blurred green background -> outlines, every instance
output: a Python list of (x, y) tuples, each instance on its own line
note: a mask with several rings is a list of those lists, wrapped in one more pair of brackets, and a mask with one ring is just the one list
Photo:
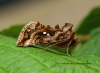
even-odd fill
[(16, 24), (27, 23), (31, 21), (38, 21), (43, 24), (45, 25), (49, 25), (47, 24), (54, 26), (56, 24), (60, 24), (60, 26), (63, 26), (65, 22), (69, 22), (75, 25), (74, 29), (76, 28), (76, 24), (77, 26), (83, 18), (88, 14), (90, 10), (96, 6), (100, 5), (100, 0), (0, 0), (0, 30), (1, 30), (8, 27), (9, 26)]

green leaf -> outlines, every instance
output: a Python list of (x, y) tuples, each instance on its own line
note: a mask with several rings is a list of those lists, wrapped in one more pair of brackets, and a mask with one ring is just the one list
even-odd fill
[[(82, 56), (91, 55), (99, 56), (100, 58), (100, 34), (98, 34), (95, 36), (92, 35), (92, 36), (86, 43), (82, 45), (78, 51), (73, 53), (74, 55), (78, 55)], [(94, 34), (96, 34), (95, 32)]]
[(100, 58), (96, 56), (92, 55), (86, 56), (70, 57), (62, 55), (52, 52), (48, 51), (49, 49), (48, 50), (43, 52), (41, 48), (38, 48), (38, 46), (29, 47), (23, 48), (25, 47), (17, 47), (15, 44), (16, 40), (12, 38), (4, 37), (0, 37), (0, 73), (98, 73), (96, 72), (100, 73)]
[(100, 27), (97, 28), (91, 31), (90, 35), (91, 37), (92, 38), (98, 35), (99, 33), (100, 35)]
[(1, 31), (0, 30), (0, 34), (7, 36), (8, 36), (12, 37), (17, 38), (19, 34), (22, 29), (22, 27), (26, 24), (22, 24), (20, 25), (15, 25)]
[(92, 30), (100, 26), (100, 7), (97, 7), (92, 10), (90, 12), (85, 18), (79, 25), (79, 26), (76, 31), (77, 34), (87, 34), (91, 32), (91, 30)]

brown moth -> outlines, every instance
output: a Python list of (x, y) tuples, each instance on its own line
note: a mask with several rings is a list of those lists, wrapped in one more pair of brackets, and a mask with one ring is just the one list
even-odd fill
[(56, 45), (60, 47), (67, 47), (67, 55), (70, 56), (70, 53), (69, 55), (68, 51), (71, 46), (75, 46), (80, 42), (78, 38), (75, 36), (75, 32), (72, 30), (73, 24), (68, 23), (64, 23), (66, 24), (61, 28), (63, 29), (60, 29), (58, 23), (55, 27), (55, 28), (50, 27), (50, 25), (44, 26), (46, 25), (43, 25), (38, 22), (31, 22), (26, 25), (24, 27), (20, 33), (20, 34), (16, 43), (18, 46), (22, 46), (27, 47), (25, 46), (30, 46), (38, 44), (52, 44), (44, 49), (45, 50), (49, 47), (54, 46), (52, 45)]

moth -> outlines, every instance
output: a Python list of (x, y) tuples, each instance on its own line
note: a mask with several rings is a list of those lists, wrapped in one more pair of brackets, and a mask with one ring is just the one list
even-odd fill
[(72, 47), (76, 46), (80, 41), (75, 35), (75, 32), (72, 30), (73, 24), (69, 23), (65, 23), (65, 24), (60, 30), (60, 28), (58, 24), (54, 27), (56, 28), (54, 28), (49, 25), (46, 26), (42, 24), (39, 23), (41, 22), (31, 22), (27, 24), (23, 27), (23, 28), (19, 35), (18, 39), (16, 43), (17, 46), (24, 46), (22, 47), (33, 46), (39, 44), (52, 44), (47, 47), (43, 49), (45, 50), (49, 47), (54, 46), (52, 45), (56, 45), (60, 47), (66, 47), (66, 51), (68, 56), (72, 56), (69, 54), (69, 48)]

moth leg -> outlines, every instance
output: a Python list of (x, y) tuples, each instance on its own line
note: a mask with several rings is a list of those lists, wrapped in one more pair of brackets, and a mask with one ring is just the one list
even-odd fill
[(48, 48), (53, 46), (57, 44), (56, 43), (54, 44), (53, 44), (43, 49), (43, 51), (47, 50)]
[(67, 55), (71, 57), (70, 53), (69, 55), (69, 50), (70, 48), (69, 47), (72, 41), (70, 41), (68, 45), (67, 51)]
[(51, 44), (45, 44), (45, 47), (49, 46)]
[(71, 55), (69, 53), (69, 47), (66, 49), (67, 55), (71, 57)]

